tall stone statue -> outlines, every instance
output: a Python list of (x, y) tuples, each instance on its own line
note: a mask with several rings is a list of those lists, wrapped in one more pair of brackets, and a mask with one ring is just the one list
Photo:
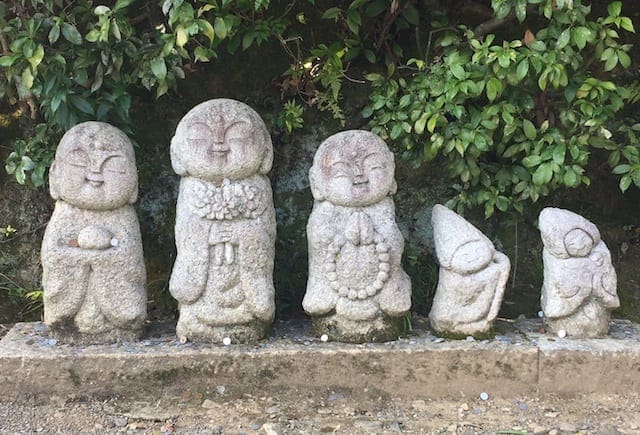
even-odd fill
[(310, 174), (310, 185), (315, 202), (307, 227), (309, 255), (309, 278), (302, 308), (313, 317), (316, 334), (326, 334), (332, 339), (350, 342), (385, 341), (397, 338), (401, 331), (402, 316), (409, 311), (411, 304), (411, 284), (409, 278), (400, 265), (404, 242), (395, 220), (394, 204), (391, 196), (396, 191), (393, 154), (379, 137), (369, 132), (354, 130), (335, 134), (323, 142), (316, 152)]
[(85, 122), (70, 129), (63, 137), (58, 147), (50, 171), (50, 192), (56, 202), (53, 214), (44, 234), (41, 253), (43, 267), (44, 319), (52, 335), (65, 342), (104, 343), (137, 339), (146, 316), (146, 275), (138, 219), (132, 204), (137, 200), (138, 184), (134, 152), (131, 142), (121, 131), (111, 125), (99, 122)]
[(544, 208), (539, 217), (539, 226), (544, 247), (543, 252), (544, 276), (541, 298), (541, 304), (546, 325), (549, 332), (557, 333), (563, 330), (568, 336), (581, 337), (593, 337), (606, 335), (609, 329), (610, 312), (620, 305), (617, 293), (617, 276), (612, 264), (610, 253), (595, 225), (581, 216), (568, 210), (553, 208)]
[(475, 227), (456, 213), (441, 205), (434, 205), (432, 219), (436, 252), (440, 265), (439, 280), (429, 317), (431, 326), (437, 333), (444, 334), (477, 335), (489, 332), (499, 311), (509, 274), (510, 268), (509, 259), (503, 254), (495, 250), (493, 243)]
[(171, 144), (171, 159), (174, 170), (182, 177), (177, 205), (175, 231), (177, 254), (169, 285), (170, 292), (178, 300), (180, 313), (176, 333), (182, 339), (210, 342), (220, 342), (227, 338), (235, 342), (250, 342), (263, 338), (269, 331), (275, 313), (273, 270), (276, 227), (271, 185), (266, 175), (271, 168), (273, 157), (271, 138), (261, 117), (247, 105), (231, 99), (213, 99), (197, 105), (180, 121)]

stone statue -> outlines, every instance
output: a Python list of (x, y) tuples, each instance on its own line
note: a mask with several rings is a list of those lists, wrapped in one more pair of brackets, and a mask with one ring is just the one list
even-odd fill
[(568, 210), (553, 208), (544, 208), (539, 217), (539, 226), (544, 247), (543, 252), (544, 276), (541, 298), (541, 304), (548, 332), (577, 337), (593, 337), (607, 335), (611, 311), (620, 305), (616, 290), (617, 279), (608, 248), (601, 239), (599, 231), (595, 225), (581, 216)]
[(50, 192), (56, 202), (53, 214), (44, 234), (41, 255), (43, 267), (44, 319), (52, 335), (65, 342), (88, 343), (104, 343), (135, 340), (139, 335), (146, 316), (146, 276), (140, 232), (136, 213), (132, 204), (137, 200), (138, 184), (134, 152), (131, 142), (121, 131), (111, 125), (99, 122), (85, 122), (70, 129), (62, 138), (50, 169)]
[(181, 340), (213, 342), (251, 342), (263, 338), (269, 331), (275, 312), (273, 272), (276, 227), (271, 185), (266, 175), (271, 168), (273, 157), (271, 138), (261, 117), (247, 105), (231, 99), (213, 99), (195, 106), (180, 122), (171, 144), (171, 158), (174, 171), (182, 177), (177, 205), (175, 230), (177, 254), (169, 285), (170, 292), (178, 300), (180, 313), (176, 331)]
[(431, 326), (438, 334), (448, 334), (470, 336), (485, 334), (490, 331), (499, 311), (510, 269), (509, 259), (502, 253), (495, 250), (493, 243), (475, 227), (456, 213), (441, 205), (434, 205), (432, 219), (436, 252), (440, 265), (439, 280), (429, 317)]
[(396, 191), (393, 154), (379, 137), (367, 131), (352, 130), (335, 134), (323, 142), (316, 152), (310, 174), (310, 185), (315, 202), (307, 227), (309, 255), (309, 278), (302, 308), (313, 317), (316, 334), (326, 334), (332, 339), (349, 342), (386, 341), (396, 339), (401, 331), (402, 318), (411, 307), (411, 284), (409, 278), (400, 265), (404, 242), (395, 220), (394, 204), (391, 196)]

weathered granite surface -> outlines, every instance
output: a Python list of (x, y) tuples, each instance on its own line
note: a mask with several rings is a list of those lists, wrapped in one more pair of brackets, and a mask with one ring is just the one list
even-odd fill
[(302, 308), (313, 317), (316, 331), (337, 340), (350, 342), (383, 341), (397, 338), (401, 331), (401, 319), (411, 307), (411, 283), (400, 264), (404, 242), (395, 220), (394, 204), (391, 196), (396, 190), (393, 156), (382, 139), (367, 131), (352, 130), (335, 134), (324, 141), (317, 150), (310, 173), (310, 185), (315, 202), (307, 227), (309, 255), (309, 276)]
[(108, 124), (97, 122), (85, 122), (70, 129), (62, 138), (50, 170), (50, 193), (57, 203), (44, 235), (41, 253), (43, 267), (44, 319), (52, 335), (63, 341), (74, 342), (104, 343), (135, 339), (139, 334), (146, 315), (146, 277), (138, 219), (132, 204), (136, 201), (138, 189), (134, 151), (130, 141), (120, 130)]
[(234, 341), (256, 341), (268, 332), (275, 313), (273, 270), (276, 227), (271, 186), (266, 175), (272, 166), (273, 152), (271, 139), (263, 121), (255, 111), (243, 103), (228, 99), (213, 99), (200, 104), (187, 113), (180, 122), (171, 143), (171, 159), (174, 170), (182, 176), (177, 204), (175, 229), (177, 254), (169, 285), (170, 292), (178, 300), (180, 313), (176, 331), (179, 337), (186, 340), (220, 342), (227, 337)]
[(170, 325), (165, 329), (154, 323), (142, 341), (107, 345), (68, 345), (50, 339), (41, 323), (17, 324), (0, 342), (0, 383), (4, 400), (17, 400), (35, 396), (42, 399), (71, 396), (78, 400), (84, 397), (108, 398), (115, 395), (154, 401), (160, 398), (178, 398), (188, 391), (200, 393), (205, 397), (218, 397), (223, 386), (225, 399), (239, 398), (246, 394), (271, 396), (312, 394), (343, 389), (399, 398), (477, 397), (481, 392), (513, 398), (520, 394), (541, 394), (621, 393), (639, 390), (638, 361), (640, 357), (640, 325), (623, 320), (613, 320), (609, 336), (596, 339), (560, 339), (544, 334), (541, 319), (525, 319), (514, 321), (496, 320), (496, 337), (485, 340), (451, 340), (437, 337), (429, 331), (427, 319), (415, 315), (412, 333), (404, 338), (384, 343), (349, 344), (323, 341), (312, 332), (311, 320), (303, 319), (285, 322), (276, 321), (272, 335), (256, 344), (213, 345), (206, 343), (180, 343)]
[(608, 248), (601, 239), (599, 231), (594, 224), (578, 214), (560, 208), (544, 208), (539, 217), (539, 226), (544, 246), (543, 251), (544, 275), (541, 298), (541, 304), (548, 331), (578, 337), (595, 337), (605, 335), (608, 331), (611, 311), (620, 305), (617, 293), (617, 279)]
[(493, 243), (475, 227), (456, 213), (441, 205), (434, 205), (432, 219), (436, 252), (440, 265), (439, 280), (429, 317), (432, 328), (440, 334), (478, 335), (489, 332), (499, 311), (510, 269), (509, 259), (503, 254), (495, 250)]

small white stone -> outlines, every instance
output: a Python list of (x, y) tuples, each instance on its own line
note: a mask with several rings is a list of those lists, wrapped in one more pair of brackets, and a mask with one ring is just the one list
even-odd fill
[(557, 332), (557, 336), (560, 338), (562, 338), (566, 337), (567, 334), (565, 330), (563, 329), (562, 329)]
[(186, 344), (188, 340), (186, 336), (182, 336), (179, 338), (179, 342), (182, 344)]
[(323, 334), (322, 336), (321, 334), (320, 340), (323, 342), (327, 342), (328, 340), (328, 336), (327, 334)]
[(110, 241), (110, 245), (113, 247), (117, 247), (119, 244), (119, 243), (118, 239), (114, 238), (113, 237)]
[(541, 309), (540, 311), (538, 311), (537, 315), (539, 318), (543, 318), (544, 317), (544, 313)]
[(484, 401), (486, 401), (490, 398), (489, 397), (488, 393), (484, 392), (483, 391), (480, 395), (480, 399)]
[(231, 344), (231, 338), (229, 337), (224, 337), (223, 339), (223, 343), (226, 347), (227, 346)]

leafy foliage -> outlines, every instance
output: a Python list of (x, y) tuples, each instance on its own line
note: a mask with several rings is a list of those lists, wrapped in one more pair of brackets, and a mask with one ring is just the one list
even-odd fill
[[(593, 147), (610, 150), (610, 162), (616, 174), (624, 174), (620, 187), (624, 191), (633, 180), (639, 186), (637, 159), (639, 149), (634, 127), (619, 126), (617, 132), (625, 132), (636, 142), (626, 143), (610, 130), (615, 114), (631, 101), (632, 94), (627, 87), (603, 78), (604, 73), (618, 67), (626, 68), (630, 66), (629, 45), (619, 43), (619, 30), (635, 31), (631, 21), (621, 15), (621, 2), (611, 3), (608, 17), (588, 21), (589, 8), (578, 1), (510, 0), (493, 0), (493, 9), (498, 19), (507, 17), (515, 11), (515, 16), (523, 25), (521, 39), (499, 41), (492, 33), (483, 37), (465, 26), (445, 29), (435, 44), (442, 50), (431, 59), (410, 59), (406, 65), (414, 69), (410, 75), (401, 75), (392, 70), (385, 76), (371, 73), (368, 77), (375, 89), (363, 115), (371, 117), (372, 131), (401, 145), (407, 156), (428, 161), (441, 158), (456, 181), (457, 196), (452, 202), (459, 208), (482, 205), (488, 217), (497, 209), (504, 212), (513, 209), (522, 212), (526, 202), (534, 202), (559, 186), (575, 187), (591, 182), (585, 170)], [(534, 12), (539, 27), (535, 33), (527, 27), (529, 15)], [(537, 9), (529, 10), (527, 5), (536, 5)], [(622, 157), (628, 163), (618, 164)]]
[[(630, 83), (631, 45), (623, 43), (624, 32), (635, 32), (632, 21), (622, 14), (622, 2), (611, 2), (604, 17), (591, 18), (590, 7), (577, 0), (492, 0), (489, 16), (474, 28), (450, 22), (445, 11), (457, 2), (419, 2), (412, 0), (354, 0), (346, 2), (243, 0), (160, 0), (155, 2), (113, 1), (16, 0), (0, 3), (0, 97), (19, 105), (42, 125), (34, 128), (29, 140), (17, 141), (5, 167), (21, 184), (43, 185), (53, 149), (63, 131), (83, 120), (96, 119), (113, 123), (127, 131), (134, 90), (150, 90), (158, 99), (176, 88), (197, 63), (214, 61), (224, 51), (233, 54), (269, 43), (278, 44), (291, 60), (281, 83), (283, 105), (273, 125), (290, 134), (303, 125), (304, 106), (314, 106), (346, 124), (343, 96), (348, 87), (365, 88), (370, 98), (363, 112), (372, 130), (403, 151), (406, 158), (446, 164), (458, 193), (453, 202), (459, 207), (483, 206), (487, 217), (497, 211), (519, 210), (560, 186), (573, 187), (589, 183), (588, 162), (595, 147), (604, 150), (623, 191), (640, 183), (640, 164), (637, 120), (621, 118), (621, 111), (638, 100), (638, 87)], [(475, 6), (487, 9), (486, 1), (478, 0)]]

